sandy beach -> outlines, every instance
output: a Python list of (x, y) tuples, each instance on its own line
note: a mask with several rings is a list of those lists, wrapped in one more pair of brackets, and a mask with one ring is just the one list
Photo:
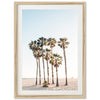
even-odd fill
[(77, 90), (78, 88), (77, 84), (78, 86), (77, 79), (71, 78), (69, 79), (68, 80), (68, 84), (69, 85), (65, 86), (65, 79), (59, 79), (59, 87), (56, 87), (56, 78), (55, 80), (55, 84), (51, 84), (51, 78), (50, 81), (50, 85), (47, 86), (49, 87), (43, 87), (43, 78), (41, 81), (41, 85), (35, 85), (35, 79), (22, 79), (22, 90)]

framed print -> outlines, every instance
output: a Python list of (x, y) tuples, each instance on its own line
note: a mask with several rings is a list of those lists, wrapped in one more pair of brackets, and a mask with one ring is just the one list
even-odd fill
[(15, 98), (85, 98), (86, 96), (86, 87), (85, 80), (86, 82), (85, 75), (86, 77), (85, 60), (85, 6), (85, 2), (15, 2), (14, 5), (14, 30), (15, 34), (14, 38), (15, 42), (14, 46), (15, 52), (15, 72), (14, 70), (15, 76), (15, 92), (14, 90)]

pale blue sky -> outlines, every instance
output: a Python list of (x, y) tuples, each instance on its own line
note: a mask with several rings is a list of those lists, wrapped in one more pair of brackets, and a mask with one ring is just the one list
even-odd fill
[[(78, 24), (78, 11), (76, 10), (69, 10), (71, 9), (65, 10), (60, 10), (56, 9), (58, 10), (22, 10), (22, 36), (23, 54), (23, 64), (22, 71), (23, 69), (22, 77), (25, 78), (35, 78), (36, 74), (36, 68), (35, 63), (36, 65), (36, 61), (33, 56), (32, 51), (30, 50), (28, 45), (31, 40), (37, 40), (38, 38), (44, 36), (42, 37), (48, 38), (53, 37), (57, 40), (62, 37), (67, 37), (70, 43), (67, 49), (66, 48), (67, 63), (68, 73), (68, 77), (77, 77), (77, 42)], [(59, 77), (61, 78), (65, 77), (64, 65), (64, 61), (63, 63), (59, 68)], [(53, 49), (53, 52), (60, 54), (62, 56), (63, 56), (63, 52), (62, 49), (57, 46)], [(42, 64), (42, 59), (41, 62), (41, 67), (43, 67)], [(51, 66), (49, 64), (50, 68), (51, 70)], [(43, 74), (42, 72), (42, 76), (43, 78)], [(45, 66), (46, 68), (46, 63)], [(50, 76), (51, 78), (51, 73)], [(43, 70), (42, 68), (41, 70)], [(56, 78), (56, 75), (55, 76)]]

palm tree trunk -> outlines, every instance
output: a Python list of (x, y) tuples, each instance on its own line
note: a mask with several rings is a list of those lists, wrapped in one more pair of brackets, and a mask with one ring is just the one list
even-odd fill
[(63, 48), (64, 57), (65, 63), (65, 85), (68, 85), (67, 78), (67, 67), (66, 63), (67, 65), (66, 59), (65, 48)]
[(54, 76), (53, 69), (53, 65), (51, 63), (52, 71), (52, 84), (54, 84)]
[(58, 68), (56, 66), (56, 86), (58, 87), (59, 86), (58, 79)]
[[(54, 84), (54, 76), (53, 69), (53, 65), (51, 63), (52, 73), (52, 84)], [(52, 52), (52, 47), (51, 49), (51, 54)]]
[(41, 85), (41, 73), (40, 62), (40, 58), (39, 60), (39, 85)]
[(47, 76), (48, 82), (49, 84), (49, 70), (48, 59), (47, 61), (47, 72), (48, 76), (47, 74), (48, 78)]
[(43, 68), (44, 80), (45, 82), (45, 69), (44, 58), (42, 56)]
[(37, 86), (37, 82), (38, 72), (38, 62), (36, 57), (37, 68), (36, 71), (36, 84)]
[(45, 67), (43, 55), (43, 45), (42, 48), (42, 58), (43, 66), (43, 70), (44, 80), (45, 82)]

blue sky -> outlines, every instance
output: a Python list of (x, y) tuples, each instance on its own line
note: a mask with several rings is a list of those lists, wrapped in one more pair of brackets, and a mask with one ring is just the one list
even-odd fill
[[(54, 38), (58, 41), (60, 37), (67, 37), (70, 43), (67, 49), (66, 50), (67, 61), (68, 75), (69, 79), (71, 77), (77, 77), (77, 42), (78, 24), (78, 14), (77, 10), (72, 10), (70, 9), (66, 10), (62, 10), (56, 9), (58, 10), (22, 10), (22, 36), (23, 54), (23, 68), (22, 66), (23, 74), (23, 78), (35, 78), (36, 72), (36, 65), (35, 67), (36, 62), (34, 58), (31, 50), (30, 50), (28, 45), (31, 40), (37, 40), (38, 38), (44, 36), (42, 37), (48, 38), (52, 37)], [(61, 78), (65, 77), (64, 64), (64, 60), (63, 63), (59, 68), (59, 77)], [(57, 45), (53, 50), (54, 53), (57, 53), (63, 56), (63, 51)], [(43, 67), (42, 64), (42, 59), (41, 62), (41, 68)], [(45, 68), (46, 66), (46, 61), (45, 63)], [(49, 64), (50, 68), (52, 67)], [(43, 78), (43, 74), (42, 72), (42, 76)], [(41, 70), (43, 70), (42, 68)], [(55, 76), (56, 78), (56, 75)]]

